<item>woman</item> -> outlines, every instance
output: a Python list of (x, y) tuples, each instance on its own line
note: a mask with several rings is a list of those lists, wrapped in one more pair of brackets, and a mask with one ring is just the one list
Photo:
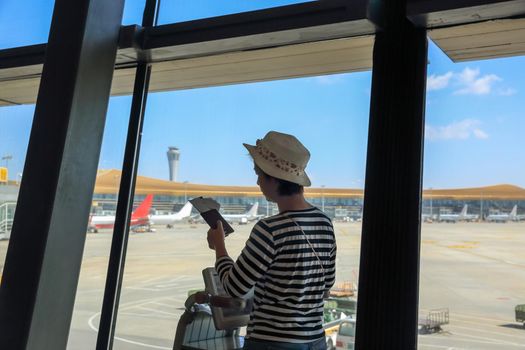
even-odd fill
[(244, 348), (249, 350), (270, 349), (326, 349), (323, 321), (323, 297), (335, 283), (336, 242), (331, 221), (322, 211), (308, 203), (304, 197), (304, 186), (310, 186), (310, 181), (305, 171), (310, 155), (309, 151), (292, 135), (271, 131), (261, 140), (257, 140), (255, 146), (244, 144), (254, 161), (254, 169), (258, 177), (257, 183), (266, 199), (278, 204), (279, 214), (261, 220), (255, 225), (245, 246), (236, 262), (230, 258), (226, 249), (222, 225), (208, 231), (208, 246), (216, 252), (215, 266), (224, 288), (232, 297), (243, 297), (254, 287), (254, 306), (247, 329)]

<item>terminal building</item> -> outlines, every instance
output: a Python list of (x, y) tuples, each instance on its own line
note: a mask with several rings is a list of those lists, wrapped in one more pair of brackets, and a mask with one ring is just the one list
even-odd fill
[(115, 178), (109, 175), (111, 190), (96, 177), (109, 96), (133, 95), (119, 191), (114, 233), (104, 288), (104, 298), (97, 333), (97, 349), (112, 349), (129, 231), (129, 219), (135, 197), (153, 193), (159, 202), (181, 204), (184, 197), (203, 195), (219, 198), (225, 207), (262, 199), (255, 188), (237, 188), (165, 182), (137, 177), (138, 158), (147, 93), (270, 80), (372, 70), (365, 190), (312, 189), (308, 194), (313, 203), (328, 210), (363, 207), (361, 236), (355, 350), (417, 349), (422, 207), (448, 206), (454, 211), (461, 201), (483, 204), (483, 211), (499, 207), (503, 210), (513, 203), (523, 204), (523, 189), (504, 186), (482, 189), (422, 191), (423, 151), (429, 37), (454, 62), (524, 55), (525, 5), (524, 0), (334, 0), (299, 2), (283, 6), (177, 23), (156, 24), (161, 1), (145, 0), (142, 22), (122, 26), (123, 5), (138, 6), (136, 2), (120, 0), (55, 0), (48, 42), (0, 50), (0, 107), (35, 103), (33, 124), (0, 288), (0, 349), (65, 350), (69, 334), (86, 236), (86, 227), (93, 202), (115, 199)]
[[(134, 202), (138, 204), (149, 194), (153, 195), (152, 213), (166, 214), (178, 211), (189, 199), (202, 196), (214, 198), (221, 206), (221, 211), (227, 214), (237, 214), (247, 211), (253, 204), (258, 203), (258, 215), (269, 216), (278, 213), (277, 205), (265, 199), (257, 186), (228, 186), (197, 184), (157, 179), (138, 175), (136, 184)], [(448, 215), (460, 212), (464, 206), (468, 205), (468, 214), (476, 215), (476, 221), (484, 221), (489, 215), (509, 213), (516, 205), (518, 217), (523, 219), (525, 211), (525, 189), (512, 185), (496, 185), (474, 188), (442, 189), (431, 189), (423, 190), (422, 207), (422, 221), (439, 221), (442, 214)], [(305, 189), (305, 194), (308, 201), (322, 210), (335, 221), (362, 221), (364, 191), (362, 189), (314, 187)], [(98, 170), (90, 213), (96, 215), (116, 215), (119, 183), (122, 174), (121, 170)], [(0, 237), (9, 237), (14, 217), (20, 183), (13, 181), (0, 187)]]
[[(160, 212), (177, 211), (188, 199), (201, 196), (206, 197), (211, 197), (218, 201), (225, 213), (238, 213), (244, 211), (255, 202), (259, 203), (259, 214), (266, 215), (272, 215), (276, 213), (277, 207), (265, 199), (257, 186), (224, 186), (188, 183), (189, 182), (174, 182), (146, 177), (138, 176), (135, 192), (136, 196), (136, 202), (141, 200), (148, 194), (154, 194), (153, 208)], [(510, 212), (514, 205), (518, 206), (519, 213), (525, 212), (525, 189), (511, 185), (497, 185), (475, 188), (453, 189), (429, 189), (423, 191), (422, 213), (439, 216), (440, 213), (459, 213), (466, 203), (471, 214), (482, 214), (482, 218), (494, 212)], [(315, 187), (305, 189), (306, 198), (314, 205), (324, 210), (328, 216), (337, 220), (360, 220), (362, 215), (364, 193), (362, 189)], [(95, 188), (93, 212), (104, 212), (113, 213), (116, 209), (116, 194), (118, 190), (115, 179), (119, 179), (121, 175), (120, 170), (102, 170), (98, 172)]]
[[(138, 175), (137, 179), (134, 203), (140, 202), (149, 194), (153, 195), (153, 210), (159, 213), (177, 212), (190, 198), (201, 197), (211, 197), (220, 202), (223, 213), (234, 214), (243, 212), (255, 203), (259, 203), (259, 215), (275, 215), (278, 209), (275, 204), (265, 199), (257, 186), (227, 186), (198, 184), (157, 179)], [(459, 213), (464, 205), (468, 205), (468, 214), (478, 214), (481, 219), (495, 213), (509, 213), (516, 204), (519, 215), (525, 213), (525, 189), (512, 185), (495, 185), (475, 188), (441, 189), (431, 189), (423, 190), (422, 215), (430, 215), (438, 220), (440, 214)], [(336, 221), (358, 221), (362, 219), (364, 191), (362, 189), (315, 187), (305, 189), (306, 198), (312, 204), (322, 209), (330, 217)], [(121, 170), (98, 170), (92, 202), (91, 214), (114, 215), (117, 209), (119, 181), (122, 175)], [(5, 232), (5, 228), (9, 227), (13, 219), (19, 184), (12, 183), (8, 186), (0, 186), (0, 214), (8, 224), (0, 224), (0, 234)]]

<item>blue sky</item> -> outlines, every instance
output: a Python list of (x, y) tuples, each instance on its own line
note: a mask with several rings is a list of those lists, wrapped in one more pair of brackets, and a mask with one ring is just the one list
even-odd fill
[[(311, 150), (312, 159), (308, 169), (314, 186), (341, 187), (363, 187), (365, 169), (371, 72), (356, 73), (150, 94), (148, 101), (139, 171), (141, 175), (168, 179), (166, 152), (168, 145), (181, 148), (179, 180), (195, 183), (251, 185), (255, 181), (250, 160), (241, 142), (252, 143), (271, 129), (295, 134)], [(508, 183), (525, 187), (524, 137), (525, 117), (523, 110), (523, 92), (525, 88), (525, 57), (520, 57), (462, 63), (454, 63), (431, 42), (429, 51), (424, 178), (424, 188), (466, 187)], [(25, 1), (5, 0), (0, 3), (0, 28), (13, 34), (0, 37), (0, 49), (46, 42), (53, 5), (52, 1)], [(13, 158), (9, 163), (10, 178), (14, 179), (22, 170), (35, 106), (0, 107), (0, 155), (12, 154)], [(159, 24), (268, 7), (295, 3), (300, 1), (221, 1), (200, 0), (190, 2), (162, 1)], [(131, 97), (114, 97), (110, 102), (99, 168), (121, 168)], [(127, 0), (123, 23), (140, 23), (143, 1)]]

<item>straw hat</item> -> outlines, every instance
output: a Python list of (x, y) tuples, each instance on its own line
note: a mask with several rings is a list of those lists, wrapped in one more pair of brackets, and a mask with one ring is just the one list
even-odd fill
[(295, 136), (273, 131), (269, 131), (263, 139), (258, 139), (255, 146), (247, 144), (243, 144), (248, 150), (256, 165), (267, 174), (273, 177), (284, 180), (304, 186), (311, 186), (310, 180), (305, 172), (306, 167), (310, 157), (310, 153)]

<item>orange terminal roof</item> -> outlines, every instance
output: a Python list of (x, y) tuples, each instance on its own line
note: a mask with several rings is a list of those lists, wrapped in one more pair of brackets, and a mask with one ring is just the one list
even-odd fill
[[(181, 196), (227, 196), (250, 197), (263, 197), (258, 186), (227, 186), (174, 182), (142, 176), (137, 176), (135, 194), (147, 194)], [(491, 186), (470, 188), (424, 190), (423, 194), (424, 198), (463, 200), (494, 199), (503, 200), (525, 200), (525, 189), (513, 185), (503, 184)], [(338, 188), (305, 188), (306, 197), (345, 198), (363, 198), (364, 189)], [(120, 170), (110, 169), (112, 170), (99, 170), (95, 186), (95, 193), (104, 194), (117, 192), (121, 174)]]
[(440, 189), (424, 190), (424, 197), (428, 198), (441, 199), (474, 200), (485, 199), (514, 200), (525, 200), (525, 189), (514, 185), (506, 184), (500, 184), (498, 185), (469, 188), (447, 189)]

